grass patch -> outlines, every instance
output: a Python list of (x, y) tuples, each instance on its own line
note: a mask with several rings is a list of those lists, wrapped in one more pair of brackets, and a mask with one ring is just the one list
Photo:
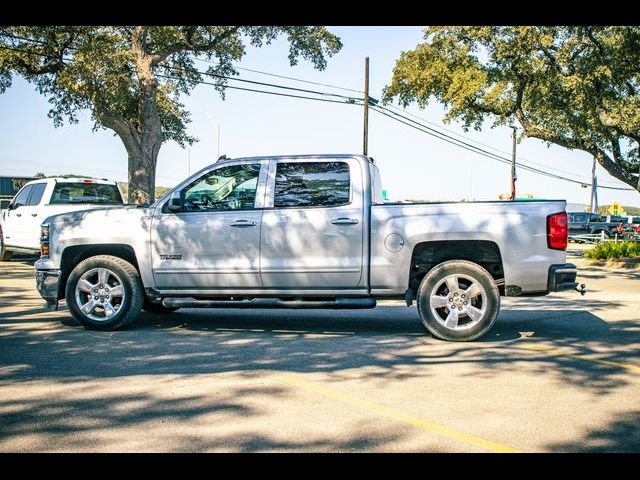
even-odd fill
[(635, 258), (640, 257), (640, 242), (634, 242), (624, 241), (619, 243), (611, 242), (605, 242), (597, 245), (593, 248), (585, 251), (584, 256), (591, 259), (618, 259), (627, 257), (630, 258)]

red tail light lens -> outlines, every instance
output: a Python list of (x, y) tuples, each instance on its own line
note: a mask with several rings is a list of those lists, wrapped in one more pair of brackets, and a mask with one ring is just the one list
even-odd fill
[(568, 242), (568, 224), (566, 211), (547, 216), (547, 239), (548, 249), (565, 250)]

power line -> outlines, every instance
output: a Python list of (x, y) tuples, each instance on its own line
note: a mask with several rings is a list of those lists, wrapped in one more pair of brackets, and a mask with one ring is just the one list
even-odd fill
[[(303, 89), (281, 85), (237, 78), (195, 70), (195, 73), (211, 77), (224, 79), (241, 82), (266, 86), (288, 90), (327, 96), (351, 100), (353, 97), (343, 95), (317, 91), (313, 90)], [(187, 69), (165, 65), (164, 68), (181, 71), (189, 73), (194, 73)]]
[[(392, 119), (418, 130), (457, 146), (502, 163), (511, 165), (511, 161), (505, 158), (478, 147), (457, 139), (398, 114), (390, 111), (382, 107), (378, 107), (374, 110)], [(531, 172), (536, 173), (560, 180), (563, 180), (582, 185), (584, 182), (577, 180), (564, 177), (537, 169), (521, 163), (520, 168)], [(399, 120), (402, 118), (407, 121)], [(397, 117), (391, 116), (396, 115)]]
[[(419, 120), (442, 129), (453, 135), (478, 144), (500, 153), (506, 154), (510, 153), (505, 151), (463, 135), (441, 126), (422, 117), (420, 117), (409, 112), (401, 109), (392, 105), (388, 105), (388, 107), (396, 111), (405, 113), (404, 114)], [(576, 173), (548, 166), (521, 156), (518, 156), (517, 158), (535, 165), (551, 170), (571, 175)], [(604, 184), (600, 184), (599, 187), (604, 188), (611, 188), (630, 191), (635, 189), (631, 188), (613, 187), (608, 187)]]
[(0, 45), (0, 49), (15, 51), (33, 55), (58, 59), (60, 59), (60, 56), (41, 52), (30, 51), (4, 45)]
[[(434, 129), (380, 106), (372, 106), (371, 108), (381, 114), (410, 127), (462, 148), (505, 164), (511, 164), (510, 160), (488, 151), (452, 137)], [(558, 175), (520, 163), (519, 167), (525, 170), (559, 180), (563, 180), (577, 184), (590, 186), (590, 183), (585, 182)], [(616, 190), (634, 190), (630, 188), (599, 186), (602, 188)]]
[[(285, 79), (299, 82), (304, 83), (332, 88), (356, 93), (363, 94), (364, 92), (360, 90), (343, 87), (338, 86), (325, 83), (311, 81), (288, 76), (281, 75), (248, 68), (235, 66), (234, 69), (240, 70), (247, 71), (273, 77)], [(197, 58), (198, 60), (204, 62), (212, 64), (216, 64), (219, 63), (210, 60)]]
[[(361, 99), (355, 99), (348, 97), (344, 100), (335, 100), (323, 98), (312, 97), (275, 92), (270, 91), (246, 88), (227, 85), (223, 88), (228, 88), (238, 90), (286, 97), (311, 100), (333, 103), (356, 105), (360, 105)], [(156, 76), (173, 80), (180, 80), (180, 78), (168, 75), (156, 74)], [(214, 86), (218, 86), (217, 84), (201, 80), (194, 83)]]
[(18, 40), (26, 41), (40, 44), (45, 46), (46, 42), (41, 40), (28, 38), (14, 35), (5, 33), (0, 33), (2, 36)]
[[(382, 106), (372, 107), (375, 111), (394, 120), (454, 145), (503, 163), (511, 163), (508, 159), (466, 142), (452, 137), (451, 135), (457, 136), (499, 152), (505, 153), (498, 149), (453, 132), (447, 134), (416, 121)], [(360, 105), (363, 99), (350, 97), (333, 93), (304, 89), (269, 83), (231, 77), (195, 70), (198, 74), (217, 78), (248, 83), (317, 95), (336, 97), (343, 100), (334, 100), (275, 92), (226, 85), (223, 87), (244, 91), (267, 94), (285, 97), (338, 103)], [(525, 170), (552, 178), (582, 185), (590, 186), (592, 184), (559, 175), (520, 163), (520, 168)], [(321, 85), (361, 93), (360, 91), (314, 82), (263, 72), (256, 70), (241, 68), (241, 69), (267, 75), (313, 84)], [(23, 50), (14, 47), (0, 46), (0, 48), (17, 51), (29, 54), (49, 57), (59, 59), (59, 56)], [(43, 42), (38, 40), (4, 34), (3, 35), (8, 37), (42, 44)], [(615, 187), (600, 185), (600, 188), (613, 190), (632, 191), (633, 188)], [(164, 65), (164, 68), (182, 71), (191, 72), (187, 69)], [(157, 76), (177, 81), (182, 79), (166, 75), (157, 74)], [(435, 124), (412, 114), (408, 112), (403, 112), (408, 115), (430, 124)], [(200, 80), (194, 83), (216, 86), (220, 85)], [(205, 62), (214, 64), (217, 62), (201, 59), (197, 59)], [(565, 171), (545, 166), (550, 169), (570, 173)], [(407, 121), (403, 121), (395, 117), (399, 117)], [(538, 164), (530, 160), (526, 160), (531, 163)], [(396, 107), (389, 106), (399, 111)]]
[[(271, 87), (300, 92), (333, 97), (344, 99), (351, 103), (362, 99), (355, 99), (351, 97), (343, 95), (326, 92), (304, 89), (269, 83), (237, 78), (216, 74), (195, 70), (195, 73), (211, 77)], [(14, 47), (4, 46), (0, 46), (0, 49), (16, 51), (28, 54), (42, 56), (58, 59), (61, 57), (55, 55), (39, 52), (35, 52)], [(190, 70), (182, 68), (167, 65), (163, 65), (163, 68), (185, 72), (192, 73)], [(226, 85), (225, 88), (230, 88), (240, 90), (260, 92), (267, 93), (259, 90), (247, 89)], [(157, 74), (160, 77), (176, 80), (180, 80), (180, 78)], [(212, 83), (201, 81), (195, 82), (217, 86), (218, 85)], [(309, 97), (299, 97), (302, 98), (311, 98)], [(346, 103), (344, 102), (336, 102), (339, 103)]]
[[(503, 154), (509, 154), (509, 152), (505, 151), (458, 133), (444, 127), (438, 124), (399, 108), (392, 105), (388, 105), (387, 108), (393, 109), (395, 111), (403, 113), (406, 115), (441, 129), (449, 133), (450, 134), (485, 147)], [(571, 175), (575, 173), (564, 170), (548, 166), (531, 160), (521, 156), (516, 157), (535, 165), (559, 172)]]

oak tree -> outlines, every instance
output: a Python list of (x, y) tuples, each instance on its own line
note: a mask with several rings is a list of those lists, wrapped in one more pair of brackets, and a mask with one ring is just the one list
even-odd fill
[(294, 66), (301, 58), (309, 61), (318, 69), (325, 69), (327, 59), (342, 47), (341, 40), (322, 26), (50, 26), (45, 27), (21, 26), (1, 26), (0, 31), (0, 94), (10, 87), (13, 74), (17, 74), (34, 84), (38, 92), (48, 97), (52, 106), (49, 115), (56, 127), (66, 122), (77, 123), (79, 111), (90, 110), (95, 129), (112, 129), (123, 143), (128, 156), (128, 200), (147, 204), (154, 200), (155, 175), (158, 152), (165, 141), (172, 140), (183, 146), (196, 140), (187, 133), (190, 114), (180, 102), (180, 94), (188, 94), (203, 78), (203, 65), (195, 63), (196, 58), (208, 61), (205, 71), (214, 79), (208, 78), (223, 97), (228, 77), (237, 73), (234, 64), (244, 56), (248, 44), (260, 47), (284, 35), (289, 43), (289, 63)]
[(640, 31), (637, 27), (545, 26), (451, 27), (436, 26), (425, 29), (424, 41), (413, 50), (402, 53), (395, 66), (391, 83), (386, 87), (384, 98), (387, 103), (396, 97), (403, 106), (415, 102), (424, 109), (433, 97), (447, 108), (446, 121), (454, 119), (461, 121), (465, 129), (472, 128), (479, 130), (484, 120), (490, 118), (494, 127), (517, 121), (523, 129), (523, 134), (553, 144), (590, 153), (613, 176), (640, 191), (639, 162), (640, 132)]

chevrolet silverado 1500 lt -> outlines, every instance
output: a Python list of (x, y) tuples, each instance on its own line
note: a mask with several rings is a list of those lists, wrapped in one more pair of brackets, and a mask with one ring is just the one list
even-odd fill
[(409, 306), (415, 301), (423, 324), (437, 338), (458, 341), (478, 339), (493, 327), (498, 314), (501, 295), (538, 295), (576, 287), (576, 266), (564, 262), (568, 228), (564, 200), (509, 202), (383, 204), (379, 171), (370, 158), (356, 155), (306, 155), (222, 160), (194, 174), (152, 205), (77, 212), (49, 217), (42, 225), (42, 258), (36, 262), (37, 288), (51, 309), (64, 297), (72, 316), (88, 329), (113, 330), (129, 325), (143, 309), (160, 314), (184, 307), (301, 308), (373, 308), (378, 298), (404, 298)]

